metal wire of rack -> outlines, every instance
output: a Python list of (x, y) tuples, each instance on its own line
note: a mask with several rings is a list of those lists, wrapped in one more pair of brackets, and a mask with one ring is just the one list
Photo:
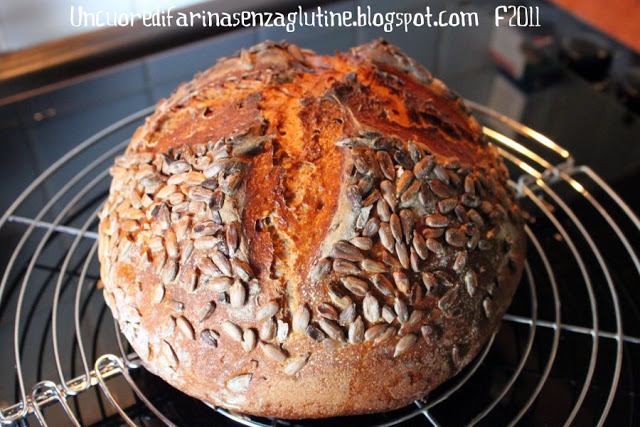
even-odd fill
[[(575, 165), (570, 153), (541, 134), (483, 106), (468, 102), (485, 127), (484, 132), (499, 150), (511, 169), (512, 183), (531, 219), (526, 227), (529, 248), (523, 280), (499, 332), (493, 335), (476, 359), (457, 376), (411, 407), (386, 413), (334, 421), (388, 426), (423, 417), (420, 423), (486, 425), (526, 423), (560, 425), (589, 423), (601, 425), (608, 421), (617, 425), (637, 423), (639, 375), (631, 361), (640, 351), (640, 313), (634, 293), (640, 273), (640, 263), (636, 250), (640, 236), (640, 219), (590, 167)], [(77, 426), (110, 420), (131, 425), (144, 425), (154, 418), (172, 426), (185, 421), (170, 404), (173, 397), (190, 406), (189, 398), (176, 394), (155, 396), (152, 391), (162, 382), (146, 372), (112, 320), (96, 285), (98, 278), (96, 216), (108, 191), (108, 168), (129, 140), (114, 144), (111, 136), (140, 121), (153, 110), (151, 106), (119, 121), (81, 143), (32, 182), (0, 219), (0, 231), (13, 237), (10, 255), (0, 283), (0, 327), (0, 347), (12, 350), (12, 364), (5, 363), (0, 370), (6, 386), (0, 386), (0, 424), (28, 425), (32, 419), (43, 425), (62, 419)], [(68, 178), (42, 208), (33, 213), (24, 213), (32, 195), (58, 175)], [(216, 408), (212, 409), (243, 425), (314, 425), (314, 421), (300, 422), (249, 417)], [(203, 405), (198, 410), (211, 411)]]

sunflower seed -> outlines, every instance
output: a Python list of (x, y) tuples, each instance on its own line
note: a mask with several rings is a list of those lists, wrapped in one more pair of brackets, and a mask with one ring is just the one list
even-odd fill
[(171, 368), (176, 369), (178, 365), (178, 359), (176, 354), (173, 348), (167, 341), (163, 340), (162, 353), (167, 363)]
[(396, 182), (396, 196), (399, 197), (408, 189), (413, 182), (414, 176), (410, 170), (406, 170), (398, 179)]
[(149, 241), (148, 245), (149, 249), (153, 252), (158, 252), (164, 250), (164, 246), (162, 237), (158, 236), (153, 236)]
[(441, 214), (435, 213), (436, 214), (429, 215), (425, 217), (425, 224), (430, 227), (435, 228), (442, 228), (447, 227), (450, 223), (449, 219), (445, 216)]
[(208, 329), (201, 331), (200, 336), (201, 340), (205, 342), (208, 345), (214, 348), (218, 346), (218, 344), (219, 334), (212, 330)]
[(468, 253), (465, 251), (461, 251), (457, 255), (453, 265), (453, 268), (456, 273), (461, 274), (464, 269), (466, 266), (468, 259)]
[(435, 288), (437, 285), (438, 287), (438, 281), (434, 274), (433, 274), (429, 272), (426, 272), (422, 273), (422, 279), (425, 286), (428, 292)]
[(167, 173), (171, 175), (187, 172), (191, 169), (189, 163), (184, 160), (179, 160), (173, 162), (169, 164), (167, 169)]
[(447, 229), (445, 233), (445, 241), (450, 245), (456, 247), (464, 247), (466, 244), (468, 239), (464, 232), (458, 229)]
[(403, 268), (408, 269), (410, 266), (410, 260), (406, 245), (404, 243), (400, 242), (396, 242), (395, 247), (396, 252), (399, 260)]
[[(221, 275), (220, 271), (213, 263), (209, 258), (205, 257), (201, 257), (196, 260), (196, 265), (200, 270), (203, 274), (216, 277)], [(229, 288), (227, 286), (225, 289), (220, 291), (221, 292), (225, 291)], [(230, 279), (223, 278), (226, 280), (230, 281)]]
[(410, 243), (414, 230), (415, 224), (415, 220), (414, 215), (412, 211), (408, 209), (402, 209), (399, 214), (402, 227), (402, 230), (405, 238), (405, 242), (408, 244)]
[(436, 239), (440, 237), (444, 234), (444, 229), (442, 228), (432, 228), (425, 227), (422, 231), (422, 236), (426, 239), (431, 238)]
[(411, 201), (416, 195), (418, 195), (422, 187), (422, 184), (418, 181), (414, 181), (405, 192), (401, 195), (400, 199), (402, 203), (407, 203)]
[(304, 332), (309, 325), (310, 317), (310, 313), (308, 309), (304, 306), (300, 306), (294, 315), (292, 324), (294, 332)]
[(409, 295), (409, 299), (410, 303), (414, 306), (417, 306), (422, 300), (424, 295), (423, 288), (416, 282), (412, 284), (411, 290)]
[(395, 312), (394, 311), (390, 306), (386, 305), (382, 308), (381, 313), (381, 315), (384, 320), (388, 323), (390, 324), (391, 323), (395, 320), (396, 316)]
[(331, 270), (331, 261), (325, 258), (318, 261), (311, 271), (310, 277), (313, 284), (317, 283), (322, 280), (328, 275)]
[(410, 285), (409, 280), (405, 273), (401, 271), (395, 271), (393, 274), (394, 281), (396, 286), (400, 291), (406, 295), (409, 294), (410, 290)]
[(312, 325), (308, 325), (308, 326), (305, 331), (308, 336), (314, 340), (318, 342), (321, 342), (326, 339), (326, 335), (319, 329)]
[[(154, 196), (158, 199), (166, 199), (173, 195), (174, 194), (182, 194), (180, 193), (176, 193), (177, 189), (177, 187), (173, 185), (164, 185)], [(171, 204), (171, 199), (170, 202)]]
[(151, 212), (152, 217), (154, 217), (162, 230), (167, 230), (170, 226), (170, 213), (168, 207), (164, 202), (155, 206)]
[(200, 250), (207, 250), (215, 248), (219, 244), (220, 240), (216, 237), (212, 236), (205, 236), (197, 238), (194, 242), (194, 248)]
[(353, 302), (352, 304), (350, 304), (341, 312), (339, 316), (339, 320), (340, 324), (345, 325), (345, 326), (351, 324), (355, 319), (357, 313), (356, 312), (356, 306)]
[(338, 313), (336, 309), (334, 307), (327, 303), (321, 303), (317, 308), (319, 315), (324, 318), (336, 321), (338, 320)]
[(215, 309), (215, 303), (211, 302), (207, 302), (209, 303), (206, 303), (199, 309), (197, 314), (197, 318), (199, 322), (203, 322), (205, 321), (214, 313)]
[(383, 295), (390, 296), (394, 295), (394, 289), (391, 283), (384, 275), (380, 274), (374, 274), (371, 278), (371, 280), (378, 291), (380, 291)]
[(454, 209), (454, 211), (458, 220), (461, 224), (466, 224), (469, 220), (466, 210), (462, 205), (458, 204)]
[(397, 205), (397, 200), (395, 194), (395, 190), (393, 185), (390, 181), (386, 180), (381, 182), (380, 187), (383, 199), (385, 200), (391, 210), (391, 211), (395, 212)]
[(380, 306), (378, 300), (374, 296), (369, 293), (367, 293), (364, 298), (363, 303), (363, 313), (366, 320), (372, 323), (377, 322), (380, 317)]
[(233, 270), (237, 276), (246, 282), (252, 281), (253, 277), (253, 272), (249, 264), (244, 262), (237, 258), (234, 258), (232, 261)]
[[(335, 259), (333, 262), (333, 270), (337, 273), (343, 275), (357, 275), (361, 273), (360, 269), (352, 262), (341, 259)], [(363, 263), (366, 261), (364, 259)]]
[(471, 235), (467, 243), (467, 248), (471, 249), (472, 250), (479, 246), (480, 238), (480, 234), (478, 233), (474, 233), (476, 234)]
[(157, 304), (161, 302), (163, 300), (165, 293), (165, 287), (163, 283), (158, 283), (154, 288), (154, 290), (152, 296), (151, 301), (153, 304)]
[(209, 179), (205, 179), (201, 184), (201, 186), (207, 189), (211, 190), (215, 190), (217, 189), (219, 185), (217, 180), (216, 179), (208, 178)]
[(166, 254), (163, 250), (162, 252), (155, 253), (153, 257), (153, 270), (156, 274), (160, 274), (164, 267), (166, 259)]
[(213, 195), (213, 191), (207, 189), (200, 186), (195, 186), (187, 188), (186, 193), (187, 197), (193, 201), (207, 203), (209, 203)]
[(141, 186), (145, 187), (147, 190), (151, 188), (155, 187), (162, 183), (162, 178), (156, 175), (151, 175), (149, 176), (143, 177), (139, 182)]
[(197, 279), (195, 271), (192, 269), (187, 269), (187, 271), (182, 274), (182, 278), (180, 281), (182, 288), (186, 291), (190, 293), (195, 292), (196, 288)]
[(377, 338), (387, 330), (388, 326), (389, 325), (382, 324), (378, 324), (380, 325), (375, 325), (369, 328), (365, 331), (364, 336), (365, 341), (369, 341), (373, 340)]
[(343, 331), (338, 324), (338, 323), (332, 320), (324, 318), (319, 318), (319, 324), (320, 328), (326, 333), (328, 337), (337, 341), (345, 342), (344, 332)]
[(167, 254), (171, 258), (177, 258), (179, 250), (175, 233), (171, 230), (168, 230), (165, 236), (165, 246)]
[(400, 332), (403, 333), (406, 331), (410, 330), (416, 326), (424, 319), (426, 315), (424, 311), (420, 310), (414, 310), (411, 314), (407, 322), (403, 325), (402, 326)]
[(336, 243), (331, 252), (331, 256), (335, 258), (340, 258), (355, 262), (363, 260), (365, 258), (358, 248), (354, 246), (348, 242), (344, 241), (340, 241)]
[(179, 192), (175, 192), (171, 194), (170, 194), (167, 199), (172, 206), (174, 206), (173, 211), (173, 212), (177, 212), (176, 211), (175, 207), (182, 204), (183, 203), (185, 199), (185, 195), (183, 193)]
[(353, 210), (359, 211), (359, 209), (363, 206), (363, 202), (362, 197), (359, 191), (357, 186), (353, 185), (347, 188), (346, 192), (346, 196)]
[(426, 245), (429, 250), (435, 253), (440, 256), (444, 255), (444, 246), (438, 241), (434, 239), (430, 238), (428, 238), (426, 242)]
[(411, 348), (415, 344), (417, 340), (417, 335), (409, 334), (402, 337), (397, 343), (395, 348), (393, 358), (397, 357), (403, 354)]
[(464, 189), (465, 193), (474, 194), (475, 194), (476, 190), (476, 184), (474, 179), (472, 175), (468, 175), (465, 177), (464, 184)]
[(355, 237), (349, 240), (349, 242), (354, 246), (361, 250), (362, 250), (366, 251), (371, 249), (373, 245), (373, 242), (371, 238), (365, 237)]
[(233, 256), (238, 247), (238, 243), (239, 241), (238, 236), (238, 232), (235, 224), (232, 223), (227, 226), (225, 235), (227, 247), (229, 252), (230, 256)]
[(210, 209), (213, 211), (217, 211), (221, 209), (224, 204), (224, 194), (222, 190), (223, 189), (217, 188), (219, 189), (214, 190), (211, 197), (209, 204)]
[(414, 165), (412, 160), (406, 151), (399, 149), (398, 149), (394, 151), (394, 161), (405, 169), (413, 169)]
[(417, 146), (415, 142), (410, 140), (407, 143), (407, 149), (411, 158), (413, 162), (419, 162), (422, 158), (424, 154), (421, 148)]
[(433, 169), (435, 165), (435, 157), (430, 155), (422, 158), (419, 162), (415, 164), (413, 171), (416, 178), (423, 181), (428, 177), (428, 175)]
[(384, 222), (388, 222), (390, 218), (391, 213), (388, 205), (385, 199), (380, 199), (376, 204), (376, 210), (379, 220)]
[(461, 360), (460, 350), (458, 346), (454, 346), (452, 350), (452, 361), (454, 365), (456, 368), (460, 366)]
[(245, 329), (243, 333), (242, 347), (246, 354), (250, 352), (255, 348), (257, 340), (255, 332), (253, 329)]
[(417, 254), (422, 260), (426, 260), (428, 256), (428, 252), (424, 238), (414, 230), (413, 235), (412, 245), (415, 250)]
[[(384, 264), (381, 263), (370, 259), (364, 259), (360, 264), (361, 267), (365, 272), (370, 273), (383, 273), (387, 271), (387, 269)], [(335, 265), (334, 268), (335, 270)]]
[(456, 288), (452, 288), (447, 291), (438, 301), (438, 305), (439, 309), (446, 312), (453, 306), (458, 297), (458, 291), (457, 286)]
[(352, 324), (349, 325), (348, 334), (348, 339), (349, 343), (354, 344), (358, 344), (362, 342), (364, 338), (364, 324), (359, 315)]
[(237, 376), (227, 381), (227, 387), (230, 391), (235, 392), (244, 392), (248, 390), (253, 375), (249, 373), (250, 374), (245, 374)]
[(438, 164), (436, 164), (433, 171), (436, 177), (441, 181), (446, 184), (450, 184), (450, 176), (448, 172), (442, 165)]
[(207, 286), (213, 290), (217, 292), (224, 292), (228, 291), (231, 287), (233, 283), (232, 279), (225, 277), (214, 277), (207, 282)]
[(162, 279), (163, 283), (167, 284), (172, 282), (176, 278), (177, 272), (177, 264), (176, 260), (168, 260), (165, 265), (163, 269), (162, 275)]
[(228, 320), (224, 320), (221, 324), (222, 331), (226, 333), (233, 340), (238, 342), (242, 342), (243, 338), (243, 333), (241, 328), (235, 324)]
[(367, 197), (363, 200), (363, 204), (364, 206), (362, 209), (368, 208), (370, 213), (370, 209), (374, 206), (372, 205), (379, 200), (381, 196), (379, 190), (375, 189)]
[(306, 365), (309, 358), (309, 353), (305, 353), (296, 356), (289, 359), (283, 370), (287, 375), (292, 376), (299, 372), (302, 368)]
[(184, 304), (179, 301), (172, 299), (171, 299), (167, 301), (167, 306), (170, 310), (175, 312), (178, 313), (182, 313), (184, 310)]
[(484, 227), (485, 223), (481, 215), (474, 209), (470, 209), (468, 212), (469, 219), (475, 224), (479, 227)]
[(494, 305), (491, 299), (487, 298), (486, 297), (483, 301), (483, 307), (485, 314), (487, 318), (492, 318), (494, 313)]
[(411, 247), (410, 250), (410, 265), (413, 272), (419, 273), (420, 271), (420, 259), (417, 253), (413, 247)]
[(394, 310), (400, 323), (405, 323), (409, 318), (409, 313), (405, 303), (399, 298), (397, 296), (394, 301)]
[(386, 265), (391, 269), (394, 270), (398, 270), (402, 268), (402, 266), (398, 260), (398, 259), (393, 256), (388, 252), (386, 251), (382, 251), (380, 255), (382, 262)]
[(229, 291), (230, 303), (233, 308), (238, 308), (242, 307), (245, 303), (246, 297), (246, 290), (244, 286), (240, 281), (236, 281), (230, 288)]
[(453, 189), (439, 179), (433, 179), (428, 181), (430, 189), (435, 195), (442, 199), (445, 199), (453, 195)]
[(361, 279), (351, 276), (339, 278), (345, 288), (346, 288), (355, 295), (363, 297), (367, 293), (368, 289), (368, 283)]
[(451, 212), (456, 208), (457, 204), (457, 200), (454, 198), (449, 198), (447, 199), (441, 200), (438, 204), (438, 209), (441, 214), (445, 215)]
[(217, 250), (211, 255), (211, 259), (213, 262), (224, 275), (228, 276), (232, 276), (231, 266), (228, 260), (223, 253)]
[(373, 207), (373, 205), (369, 205), (371, 206), (366, 206), (362, 208), (358, 217), (356, 221), (356, 229), (361, 230), (366, 224), (369, 219), (370, 214)]
[(328, 292), (330, 298), (332, 303), (341, 310), (347, 307), (352, 301), (350, 297), (344, 294), (338, 289), (333, 286), (330, 286)]
[(277, 325), (273, 318), (269, 318), (263, 322), (260, 327), (259, 334), (261, 340), (265, 341), (269, 341), (276, 337), (277, 329)]
[(395, 335), (397, 331), (395, 327), (391, 326), (387, 326), (387, 327), (384, 331), (384, 332), (374, 339), (374, 345), (380, 345), (385, 342), (387, 341)]
[(179, 331), (187, 338), (191, 339), (191, 340), (195, 339), (195, 333), (192, 324), (183, 316), (181, 316), (176, 319), (176, 325)]
[(464, 280), (467, 291), (471, 297), (472, 296), (473, 296), (478, 286), (476, 273), (472, 270), (468, 270), (465, 274), (464, 276)]
[(400, 220), (400, 218), (397, 214), (393, 213), (390, 217), (389, 225), (392, 234), (395, 239), (395, 240), (399, 242), (403, 240), (402, 228)]
[(279, 311), (279, 305), (277, 301), (270, 301), (270, 302), (261, 307), (258, 311), (256, 315), (256, 320), (260, 322), (272, 317)]
[(376, 156), (380, 169), (386, 178), (391, 181), (395, 180), (395, 171), (394, 167), (393, 162), (389, 154), (385, 151), (377, 151)]
[(481, 201), (478, 195), (470, 194), (466, 193), (461, 196), (461, 201), (462, 205), (463, 205), (470, 208), (476, 208), (480, 206)]
[(372, 218), (368, 219), (364, 226), (362, 231), (362, 235), (365, 237), (369, 237), (370, 238), (377, 234), (380, 226), (380, 221), (376, 218)]
[(379, 232), (379, 237), (382, 244), (385, 248), (391, 252), (395, 251), (394, 250), (394, 239), (392, 231), (389, 224), (385, 222), (380, 224)]

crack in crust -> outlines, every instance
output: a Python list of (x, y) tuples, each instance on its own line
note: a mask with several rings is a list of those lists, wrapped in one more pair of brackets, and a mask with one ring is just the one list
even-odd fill
[(421, 396), (467, 365), (497, 326), (511, 299), (522, 270), (525, 242), (520, 213), (507, 184), (507, 171), (461, 99), (419, 65), (382, 40), (330, 57), (322, 57), (293, 45), (266, 42), (219, 61), (217, 65), (177, 89), (136, 132), (125, 154), (116, 159), (109, 198), (100, 216), (99, 254), (105, 299), (123, 331), (147, 367), (187, 393), (232, 410), (286, 418), (321, 417), (378, 411), (400, 407)]

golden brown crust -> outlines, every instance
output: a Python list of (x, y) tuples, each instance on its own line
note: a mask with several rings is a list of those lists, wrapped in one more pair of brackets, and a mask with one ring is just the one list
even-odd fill
[(99, 251), (105, 298), (120, 326), (148, 369), (192, 396), (235, 411), (286, 418), (312, 418), (381, 411), (401, 407), (422, 396), (466, 366), (497, 327), (515, 291), (524, 260), (525, 238), (517, 206), (507, 184), (507, 171), (460, 99), (419, 65), (382, 40), (326, 58), (288, 44), (263, 43), (219, 63), (176, 90), (136, 132), (125, 155), (116, 160), (109, 199), (101, 213)]

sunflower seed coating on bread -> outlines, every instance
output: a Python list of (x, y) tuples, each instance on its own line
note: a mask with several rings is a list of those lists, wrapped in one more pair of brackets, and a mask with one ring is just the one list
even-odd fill
[(507, 184), (507, 170), (460, 98), (422, 67), (385, 41), (376, 41), (328, 58), (286, 43), (265, 42), (225, 59), (180, 87), (137, 129), (125, 154), (116, 159), (109, 198), (100, 216), (99, 254), (105, 299), (125, 334), (147, 368), (187, 394), (233, 411), (286, 418), (314, 418), (382, 411), (401, 407), (424, 395), (465, 367), (497, 328), (521, 277), (526, 242), (519, 209)]

